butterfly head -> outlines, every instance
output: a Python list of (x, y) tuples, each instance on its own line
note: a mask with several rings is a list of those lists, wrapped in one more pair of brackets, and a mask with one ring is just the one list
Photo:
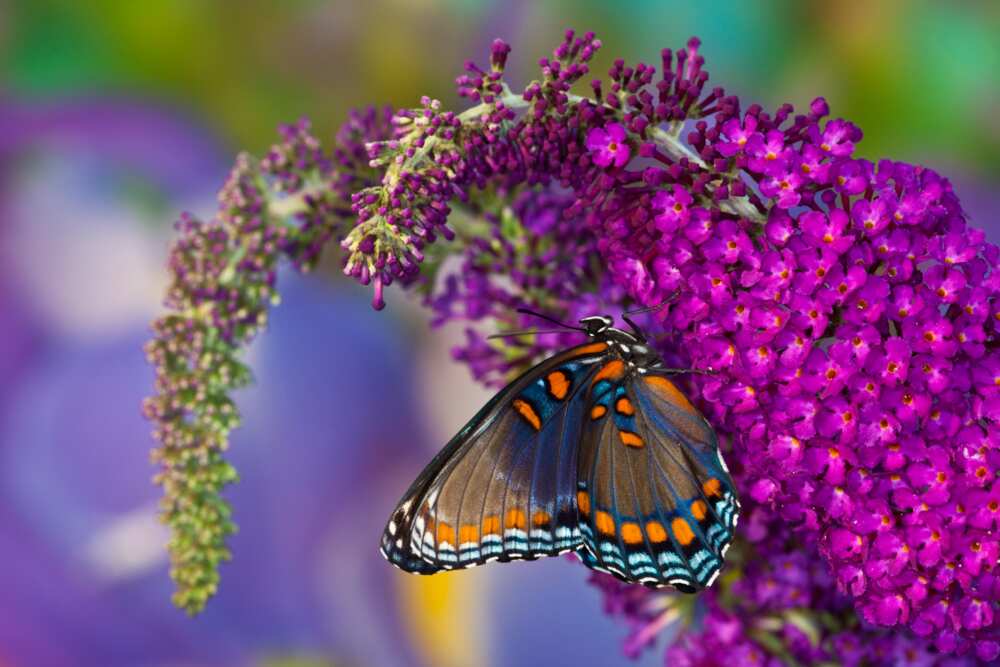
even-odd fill
[(642, 332), (630, 321), (626, 319), (636, 332), (634, 333), (615, 328), (613, 318), (606, 315), (596, 315), (583, 318), (579, 321), (589, 336), (612, 344), (622, 358), (629, 364), (643, 368), (652, 367), (661, 364), (659, 354), (648, 346)]
[(603, 315), (587, 316), (579, 320), (589, 336), (597, 336), (612, 328), (614, 321), (610, 316)]

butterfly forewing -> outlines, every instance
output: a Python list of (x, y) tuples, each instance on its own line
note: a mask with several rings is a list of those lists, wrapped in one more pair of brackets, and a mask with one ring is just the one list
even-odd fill
[(565, 552), (581, 545), (574, 497), (578, 449), (590, 380), (607, 354), (608, 345), (593, 341), (546, 360), (504, 389), (440, 452), (409, 489), (389, 521), (382, 539), (382, 552), (389, 561), (407, 571), (423, 573), (475, 565), (495, 559), (531, 558)]

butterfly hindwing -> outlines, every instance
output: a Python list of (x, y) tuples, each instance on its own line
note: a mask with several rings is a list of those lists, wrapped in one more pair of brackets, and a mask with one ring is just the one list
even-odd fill
[(579, 462), (578, 501), (584, 546), (579, 552), (587, 566), (606, 571), (622, 579), (653, 585), (669, 584), (688, 592), (709, 586), (718, 572), (734, 531), (737, 508), (731, 480), (722, 463), (713, 430), (662, 371), (634, 372), (608, 362), (595, 373), (589, 403), (590, 417), (584, 431)]
[(637, 383), (637, 393), (644, 408), (642, 414), (651, 431), (661, 439), (672, 439), (683, 443), (680, 453), (699, 486), (700, 496), (693, 498), (706, 503), (703, 519), (700, 510), (691, 513), (706, 535), (713, 552), (719, 552), (721, 560), (733, 536), (738, 518), (739, 505), (733, 481), (719, 451), (717, 437), (709, 424), (664, 374), (652, 370)]
[(593, 341), (548, 359), (518, 378), (491, 400), (434, 459), (411, 486), (393, 514), (382, 537), (382, 552), (390, 562), (407, 571), (429, 574), (444, 569), (473, 566), (495, 559), (532, 558), (560, 553), (579, 547), (580, 537), (574, 497), (577, 455), (590, 379), (607, 351), (607, 343)]

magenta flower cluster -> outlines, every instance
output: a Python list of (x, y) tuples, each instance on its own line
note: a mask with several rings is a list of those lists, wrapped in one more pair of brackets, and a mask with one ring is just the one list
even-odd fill
[(943, 655), (920, 637), (851, 621), (851, 598), (837, 590), (836, 582), (817, 551), (817, 544), (787, 532), (780, 516), (752, 502), (744, 510), (742, 538), (733, 557), (740, 576), (729, 577), (701, 595), (698, 601), (704, 612), (698, 624), (692, 624), (690, 614), (678, 613), (691, 602), (685, 595), (652, 593), (602, 574), (591, 574), (592, 583), (602, 591), (606, 612), (624, 619), (632, 628), (623, 648), (626, 654), (634, 658), (664, 634), (676, 637), (666, 650), (665, 664), (675, 667), (709, 667), (720, 664), (721, 655), (727, 664), (765, 667), (842, 665), (846, 667), (941, 666), (956, 667), (975, 664), (976, 658)]
[(807, 114), (790, 121), (783, 110), (770, 117), (754, 106), (744, 113), (718, 114), (711, 124), (700, 122), (688, 138), (701, 159), (752, 191), (760, 219), (728, 212), (689, 193), (698, 175), (682, 174), (689, 183), (647, 194), (622, 186), (605, 196), (617, 214), (604, 222), (599, 246), (614, 275), (638, 302), (651, 307), (679, 293), (660, 318), (671, 347), (688, 352), (689, 365), (717, 372), (691, 384), (714, 424), (731, 436), (742, 486), (754, 500), (772, 507), (789, 525), (814, 534), (839, 586), (852, 597), (865, 621), (880, 626), (906, 625), (945, 652), (974, 650), (988, 660), (1000, 652), (995, 612), (1000, 585), (993, 571), (998, 560), (997, 523), (1000, 518), (1000, 484), (995, 480), (1000, 444), (996, 425), (1000, 359), (991, 346), (998, 325), (996, 251), (966, 220), (949, 183), (931, 170), (885, 160), (876, 165), (852, 156), (862, 132), (845, 120), (824, 121), (827, 105), (818, 99)]
[[(464, 244), (464, 272), (423, 283), (438, 320), (494, 318), (504, 328), (523, 328), (510, 309), (526, 304), (563, 318), (600, 303), (623, 305), (621, 292), (639, 306), (660, 307), (650, 325), (665, 356), (687, 366), (714, 372), (690, 381), (690, 391), (731, 447), (730, 460), (743, 495), (780, 518), (774, 528), (814, 544), (832, 578), (868, 626), (906, 627), (940, 651), (992, 659), (1000, 653), (997, 523), (1000, 519), (998, 411), (1000, 360), (993, 346), (999, 324), (997, 250), (968, 224), (950, 183), (930, 169), (886, 160), (876, 163), (854, 157), (861, 130), (846, 120), (832, 119), (821, 97), (802, 115), (786, 104), (771, 113), (715, 89), (708, 91), (696, 39), (675, 54), (664, 50), (659, 78), (651, 65), (614, 63), (609, 87), (595, 80), (592, 97), (571, 97), (568, 87), (582, 75), (598, 40), (569, 35), (552, 60), (542, 60), (544, 78), (515, 97), (501, 80), (508, 49), (498, 42), (489, 73), (470, 64), (458, 87), (479, 106), (457, 115), (427, 103), (423, 112), (398, 115), (402, 128), (422, 122), (411, 146), (396, 141), (380, 144), (372, 155), (395, 154), (383, 185), (354, 196), (366, 238), (374, 238), (376, 217), (411, 230), (418, 250), (449, 228), (448, 206), (457, 198), (494, 225), (490, 234)], [(567, 342), (562, 336), (496, 346), (470, 333), (469, 345), (457, 352), (480, 378), (522, 367), (533, 357)], [(522, 207), (513, 226), (477, 202), (474, 188), (491, 188)], [(372, 267), (416, 265), (408, 249), (399, 254), (369, 254)], [(349, 273), (364, 263), (356, 252), (348, 261)], [(358, 249), (357, 234), (344, 247)]]

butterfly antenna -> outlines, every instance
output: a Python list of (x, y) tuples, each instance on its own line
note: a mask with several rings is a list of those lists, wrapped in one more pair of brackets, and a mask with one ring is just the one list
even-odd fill
[(672, 374), (695, 374), (715, 376), (720, 372), (710, 367), (709, 367), (704, 369), (680, 368), (661, 368), (657, 370)]
[(549, 330), (528, 330), (514, 331), (492, 334), (486, 337), (489, 339), (495, 339), (509, 337), (514, 337), (524, 335), (535, 334), (564, 333), (563, 329), (551, 329)]
[(517, 312), (534, 316), (552, 323), (564, 328), (585, 332), (588, 331), (581, 327), (569, 325), (540, 313), (524, 308), (518, 308)]
[(680, 290), (676, 290), (660, 303), (654, 306), (648, 307), (623, 312), (623, 319), (624, 316), (640, 314), (652, 312), (659, 310), (668, 304), (679, 295)]
[(661, 302), (654, 306), (627, 311), (623, 312), (621, 317), (632, 329), (635, 334), (644, 342), (648, 340), (643, 330), (628, 316), (658, 311), (672, 301), (680, 292), (680, 290), (676, 290)]
[(639, 339), (639, 340), (643, 342), (647, 342), (647, 338), (644, 331), (624, 312), (621, 317), (630, 327)]

